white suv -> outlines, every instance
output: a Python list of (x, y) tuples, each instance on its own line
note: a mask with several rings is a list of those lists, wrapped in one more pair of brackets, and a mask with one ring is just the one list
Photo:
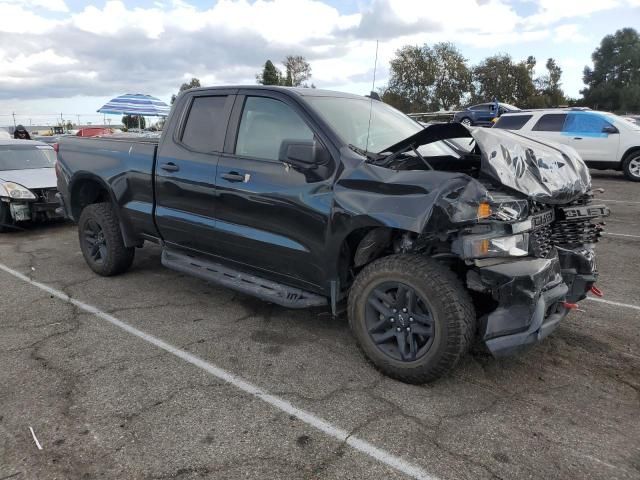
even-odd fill
[(640, 182), (640, 127), (614, 114), (578, 108), (568, 108), (566, 109), (547, 109), (510, 112), (505, 112), (499, 119), (493, 128), (507, 129), (531, 137), (538, 137), (573, 147), (589, 167), (597, 169), (611, 169), (622, 170), (628, 179)]

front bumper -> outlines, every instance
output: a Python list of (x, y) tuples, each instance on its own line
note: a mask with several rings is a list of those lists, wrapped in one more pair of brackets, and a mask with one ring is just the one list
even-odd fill
[(539, 342), (553, 331), (569, 311), (564, 305), (570, 292), (569, 286), (564, 282), (559, 258), (555, 256), (547, 259), (535, 258), (481, 263), (478, 267), (470, 272), (471, 277), (468, 283), (474, 285), (474, 290), (480, 290), (490, 294), (498, 305), (496, 309), (480, 318), (480, 336), (493, 356), (505, 356), (515, 354), (530, 345)]
[(46, 202), (27, 202), (10, 200), (12, 201), (7, 202), (12, 220), (16, 222), (42, 220), (51, 220), (61, 218), (63, 218), (56, 212), (60, 205), (58, 203)]

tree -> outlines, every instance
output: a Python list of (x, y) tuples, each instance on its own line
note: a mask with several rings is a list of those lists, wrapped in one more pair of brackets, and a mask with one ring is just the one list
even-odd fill
[(271, 60), (267, 60), (264, 66), (262, 73), (256, 75), (256, 79), (259, 84), (266, 85), (280, 85), (282, 82), (282, 75), (280, 71), (275, 67)]
[(561, 88), (561, 82), (562, 70), (553, 58), (548, 58), (546, 65), (547, 73), (536, 80), (538, 88), (538, 94), (544, 98), (544, 107), (556, 107), (566, 102), (565, 96)]
[[(188, 83), (184, 83), (180, 86), (178, 94), (185, 91), (194, 88), (202, 87), (199, 79), (194, 77)], [(177, 98), (177, 95), (173, 94), (170, 102), (172, 106), (173, 104)]]
[(406, 45), (398, 50), (390, 63), (390, 75), (389, 82), (382, 95), (384, 101), (392, 100), (395, 106), (403, 105), (405, 113), (418, 112), (428, 110), (433, 100), (434, 85), (436, 77), (435, 66), (431, 50), (427, 45), (417, 46)]
[(600, 45), (592, 54), (593, 68), (585, 67), (583, 78), (586, 88), (581, 91), (586, 104), (595, 108), (616, 111), (631, 111), (640, 110), (640, 36), (634, 28), (624, 28), (604, 37)]
[(431, 50), (430, 61), (435, 62), (435, 74), (433, 96), (431, 103), (432, 108), (448, 110), (455, 107), (459, 107), (471, 88), (471, 72), (467, 65), (466, 60), (452, 43), (442, 43), (435, 44)]
[(138, 128), (146, 128), (146, 122), (144, 117), (135, 115), (124, 115), (122, 118), (122, 123), (127, 129)]
[(530, 74), (532, 67), (533, 56), (516, 64), (508, 54), (498, 54), (484, 60), (473, 69), (473, 79), (475, 86), (473, 100), (477, 102), (486, 102), (496, 98), (500, 101), (526, 107), (531, 99), (537, 93)]
[(287, 56), (283, 62), (286, 72), (285, 85), (297, 87), (302, 86), (308, 86), (302, 83), (311, 78), (311, 65), (301, 56)]

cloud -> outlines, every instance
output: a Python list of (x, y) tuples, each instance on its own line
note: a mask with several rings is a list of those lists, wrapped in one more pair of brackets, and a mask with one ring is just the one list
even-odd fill
[(320, 87), (365, 83), (370, 79), (375, 51), (375, 40), (379, 40), (378, 83), (384, 83), (388, 62), (402, 45), (452, 41), (462, 47), (499, 49), (504, 46), (538, 42), (555, 38), (562, 42), (585, 40), (578, 25), (565, 19), (608, 8), (609, 2), (586, 0), (538, 0), (535, 14), (522, 18), (506, 0), (448, 0), (431, 9), (423, 0), (371, 0), (353, 14), (345, 14), (320, 0), (220, 0), (210, 7), (202, 8), (183, 0), (157, 0), (144, 7), (133, 7), (119, 0), (109, 0), (71, 13), (63, 0), (0, 0), (0, 100), (88, 96), (106, 96), (134, 91), (159, 95), (172, 93), (187, 78), (197, 76), (206, 84), (254, 83), (256, 74), (268, 58), (277, 63), (289, 54), (304, 55), (312, 64), (314, 83)]

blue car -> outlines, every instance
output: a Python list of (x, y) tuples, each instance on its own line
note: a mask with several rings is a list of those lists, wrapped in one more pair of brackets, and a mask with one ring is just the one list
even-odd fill
[[(505, 103), (491, 102), (470, 106), (454, 115), (454, 121), (461, 123), (467, 127), (474, 126), (492, 126), (492, 120), (498, 117), (505, 112), (517, 111), (521, 109)], [(496, 103), (499, 106), (496, 113)]]

